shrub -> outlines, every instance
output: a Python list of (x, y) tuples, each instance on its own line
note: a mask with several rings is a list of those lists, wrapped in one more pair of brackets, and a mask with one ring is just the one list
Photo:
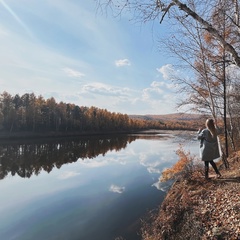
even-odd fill
[(180, 145), (178, 151), (177, 149), (176, 153), (180, 159), (171, 167), (163, 170), (160, 180), (162, 182), (167, 181), (171, 179), (175, 179), (180, 175), (184, 177), (191, 178), (192, 175), (194, 171), (194, 160), (196, 160), (196, 156), (195, 155), (191, 155), (189, 151), (184, 150), (182, 145)]

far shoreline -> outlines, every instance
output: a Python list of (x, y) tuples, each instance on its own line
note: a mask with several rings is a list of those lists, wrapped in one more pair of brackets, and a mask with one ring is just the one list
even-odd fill
[(96, 132), (92, 131), (86, 132), (11, 132), (13, 133), (7, 132), (0, 132), (0, 141), (29, 140), (40, 139), (44, 139), (44, 138), (48, 139), (67, 138), (75, 138), (99, 136), (115, 135), (134, 134), (141, 134), (145, 135), (152, 134), (162, 134), (160, 133), (167, 134), (175, 133), (179, 134), (183, 132), (188, 132), (195, 131), (192, 129), (148, 129), (148, 130), (118, 131), (114, 131)]

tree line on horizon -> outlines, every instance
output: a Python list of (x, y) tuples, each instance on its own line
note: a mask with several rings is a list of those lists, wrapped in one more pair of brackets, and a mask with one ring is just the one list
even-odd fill
[(178, 122), (165, 122), (158, 120), (150, 120), (130, 118), (127, 114), (116, 113), (95, 107), (91, 107), (79, 106), (74, 104), (61, 102), (57, 103), (53, 97), (45, 99), (41, 96), (37, 96), (33, 93), (26, 93), (21, 96), (17, 94), (13, 96), (5, 91), (0, 94), (0, 128), (1, 132), (36, 132), (98, 132), (115, 132), (152, 129), (187, 129), (186, 125)]

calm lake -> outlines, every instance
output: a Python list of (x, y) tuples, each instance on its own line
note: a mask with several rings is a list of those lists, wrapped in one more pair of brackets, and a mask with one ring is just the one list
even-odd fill
[(164, 199), (167, 186), (157, 183), (163, 169), (172, 165), (177, 161), (178, 157), (175, 152), (181, 143), (194, 154), (198, 153), (196, 137), (193, 133), (185, 132), (181, 134), (159, 132), (155, 134), (110, 136), (52, 140), (45, 140), (18, 142), (0, 143), (0, 240), (43, 240), (113, 240), (120, 236), (124, 239), (130, 240), (141, 239), (139, 235), (140, 223), (149, 211), (158, 207)]

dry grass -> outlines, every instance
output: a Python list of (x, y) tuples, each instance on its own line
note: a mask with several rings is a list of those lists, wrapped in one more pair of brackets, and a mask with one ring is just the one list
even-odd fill
[(192, 178), (192, 174), (196, 174), (198, 173), (197, 169), (199, 169), (199, 164), (196, 164), (196, 156), (190, 154), (190, 152), (184, 150), (182, 145), (180, 145), (178, 150), (176, 152), (179, 158), (178, 162), (177, 162), (171, 167), (163, 170), (160, 180), (162, 182), (167, 181), (171, 179), (178, 179), (179, 177)]

